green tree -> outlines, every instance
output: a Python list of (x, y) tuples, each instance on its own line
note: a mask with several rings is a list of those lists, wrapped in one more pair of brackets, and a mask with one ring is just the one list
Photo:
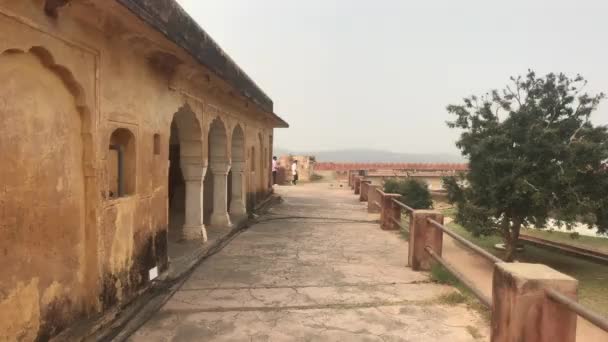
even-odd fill
[(387, 193), (396, 193), (401, 195), (399, 200), (405, 204), (415, 209), (427, 209), (432, 208), (432, 203), (433, 205), (431, 194), (427, 184), (421, 181), (411, 178), (406, 178), (401, 180), (397, 179), (389, 179), (384, 182), (384, 191)]
[(608, 226), (608, 176), (606, 164), (608, 157), (608, 135), (606, 127), (593, 125), (589, 120), (605, 94), (590, 95), (585, 92), (586, 81), (580, 76), (569, 78), (562, 74), (550, 74), (539, 78), (532, 70), (524, 77), (511, 78), (512, 84), (501, 91), (495, 90), (480, 97), (473, 96), (464, 99), (464, 104), (447, 106), (448, 112), (456, 116), (455, 120), (447, 123), (449, 127), (461, 130), (461, 135), (456, 145), (469, 161), (469, 170), (464, 176), (447, 178), (443, 180), (451, 202), (456, 204), (458, 209), (457, 221), (477, 235), (500, 233), (506, 244), (506, 261), (513, 261), (521, 226), (540, 228), (545, 227), (549, 218), (569, 228), (579, 221), (604, 232)]

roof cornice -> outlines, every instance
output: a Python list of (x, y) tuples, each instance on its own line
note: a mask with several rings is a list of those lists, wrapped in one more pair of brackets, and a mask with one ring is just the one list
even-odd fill
[[(273, 102), (257, 85), (187, 13), (175, 0), (115, 0), (125, 7), (153, 28), (163, 34), (170, 40), (188, 52), (200, 63), (209, 69), (236, 89), (244, 96), (260, 107), (264, 111), (276, 116), (273, 112)], [(283, 124), (287, 124), (281, 119), (276, 117)]]

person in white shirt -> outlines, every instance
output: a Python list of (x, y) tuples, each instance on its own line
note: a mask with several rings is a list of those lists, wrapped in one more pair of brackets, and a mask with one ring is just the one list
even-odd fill
[(298, 178), (297, 164), (297, 160), (294, 160), (291, 166), (292, 176), (293, 176), (292, 180), (292, 184), (295, 185), (297, 184)]
[(272, 163), (272, 184), (275, 185), (276, 185), (276, 181), (278, 168), (277, 157), (275, 156), (273, 156)]

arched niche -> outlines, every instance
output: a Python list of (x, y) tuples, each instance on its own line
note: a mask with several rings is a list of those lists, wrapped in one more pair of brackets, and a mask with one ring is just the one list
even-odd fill
[[(59, 303), (66, 309), (66, 320), (70, 320), (86, 311), (96, 311), (99, 307), (96, 294), (100, 293), (96, 207), (100, 197), (96, 179), (92, 119), (84, 89), (70, 70), (55, 59), (48, 49), (41, 46), (34, 46), (28, 49), (6, 49), (0, 52), (0, 78), (4, 84), (0, 88), (0, 124), (4, 132), (0, 136), (0, 162), (4, 166), (0, 172), (3, 188), (0, 197), (3, 209), (0, 220), (7, 229), (0, 229), (0, 248), (12, 251), (0, 261), (0, 265), (5, 273), (14, 275), (0, 285), (0, 292), (9, 293), (19, 283), (27, 284), (35, 279), (41, 294), (57, 282), (70, 289), (70, 293), (56, 292), (40, 307), (42, 327), (54, 318), (45, 316), (50, 306)], [(15, 324), (27, 323), (16, 320)]]
[(117, 198), (124, 197), (136, 194), (137, 159), (136, 152), (136, 143), (134, 134), (128, 128), (117, 128), (111, 133), (108, 147), (110, 152), (106, 160), (107, 164), (107, 172), (109, 195), (110, 198)]

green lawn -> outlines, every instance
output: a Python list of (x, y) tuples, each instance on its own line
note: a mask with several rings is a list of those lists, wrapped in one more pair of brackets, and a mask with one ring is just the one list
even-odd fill
[(608, 238), (604, 238), (580, 235), (576, 236), (570, 233), (548, 230), (526, 229), (521, 233), (557, 242), (569, 244), (583, 248), (589, 248), (608, 253)]
[[(579, 247), (593, 249), (608, 253), (608, 238), (597, 237), (580, 235), (552, 230), (527, 229), (523, 229), (521, 233), (552, 241), (569, 244)], [(456, 213), (456, 209), (452, 207), (445, 207), (440, 211), (447, 217), (454, 218)]]
[[(608, 317), (608, 266), (595, 263), (582, 259), (569, 256), (550, 250), (528, 245), (526, 245), (523, 252), (518, 253), (517, 260), (521, 262), (536, 263), (541, 263), (549, 266), (561, 272), (569, 275), (579, 280), (579, 302), (607, 317)], [(502, 252), (495, 249), (494, 244), (503, 242), (499, 236), (475, 237), (461, 226), (454, 223), (446, 225), (460, 235), (464, 237), (493, 254), (501, 258)], [(551, 233), (540, 232), (546, 234), (556, 234), (556, 232)], [(565, 234), (568, 239), (570, 239), (569, 234)]]

